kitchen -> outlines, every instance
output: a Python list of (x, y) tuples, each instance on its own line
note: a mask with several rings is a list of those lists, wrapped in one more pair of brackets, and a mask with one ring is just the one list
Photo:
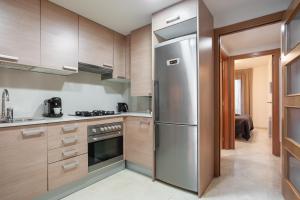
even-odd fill
[(213, 177), (213, 121), (214, 71), (212, 65), (212, 16), (203, 2), (194, 0), (174, 1), (160, 5), (151, 12), (151, 24), (145, 24), (132, 30), (126, 35), (121, 34), (76, 12), (61, 2), (42, 0), (20, 0), (10, 1), (0, 0), (0, 90), (2, 94), (0, 133), (0, 199), (60, 199), (102, 180), (125, 169), (131, 170), (151, 178), (183, 189), (202, 196)]

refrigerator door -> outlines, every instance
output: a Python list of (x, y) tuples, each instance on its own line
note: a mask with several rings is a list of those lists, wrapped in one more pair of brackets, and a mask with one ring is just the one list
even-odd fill
[(155, 126), (156, 132), (156, 178), (159, 180), (188, 190), (197, 192), (198, 188), (198, 178), (197, 149), (197, 126), (178, 125), (166, 124), (158, 124), (158, 122)]
[(159, 122), (181, 124), (197, 125), (197, 69), (196, 46), (196, 35), (191, 35), (165, 42), (158, 45), (155, 49), (155, 121)]

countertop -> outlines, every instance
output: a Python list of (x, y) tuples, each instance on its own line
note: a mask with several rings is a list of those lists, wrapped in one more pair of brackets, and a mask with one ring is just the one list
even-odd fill
[(16, 127), (21, 126), (35, 125), (44, 124), (58, 123), (62, 122), (79, 121), (85, 121), (97, 119), (113, 118), (120, 117), (127, 117), (131, 116), (136, 117), (143, 117), (152, 118), (152, 114), (148, 113), (134, 112), (127, 112), (129, 113), (124, 113), (113, 115), (104, 116), (86, 117), (82, 117), (66, 115), (60, 118), (50, 118), (42, 117), (37, 120), (27, 121), (22, 122), (6, 123), (0, 123), (0, 128)]

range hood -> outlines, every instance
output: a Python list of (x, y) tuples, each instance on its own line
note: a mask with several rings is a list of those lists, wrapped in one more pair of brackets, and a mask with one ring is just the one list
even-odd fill
[(111, 67), (101, 66), (93, 65), (85, 63), (79, 62), (79, 71), (81, 71), (93, 73), (100, 74), (102, 80), (111, 79), (113, 78), (113, 69)]

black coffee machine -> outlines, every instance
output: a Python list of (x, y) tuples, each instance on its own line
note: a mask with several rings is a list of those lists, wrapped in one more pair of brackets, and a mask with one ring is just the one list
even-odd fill
[(57, 97), (53, 97), (53, 98), (45, 100), (44, 103), (44, 114), (42, 114), (46, 117), (58, 118), (63, 116), (62, 109), (62, 103), (61, 98)]
[(118, 103), (118, 112), (128, 112), (129, 109), (127, 104), (125, 103)]

